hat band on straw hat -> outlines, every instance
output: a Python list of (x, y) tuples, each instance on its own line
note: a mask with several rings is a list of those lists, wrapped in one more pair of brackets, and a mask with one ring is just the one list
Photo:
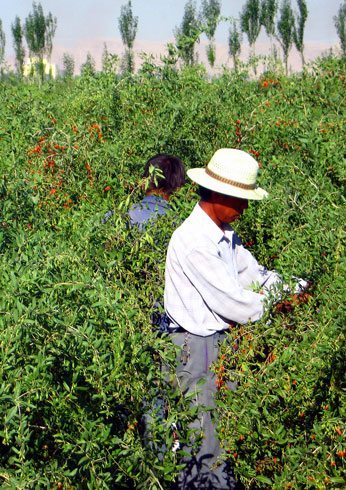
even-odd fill
[(211, 177), (221, 182), (240, 188), (248, 190), (252, 190), (256, 189), (256, 184), (246, 184), (234, 181), (230, 179), (225, 178), (218, 175), (213, 172), (207, 167), (205, 170), (206, 174), (207, 174)]

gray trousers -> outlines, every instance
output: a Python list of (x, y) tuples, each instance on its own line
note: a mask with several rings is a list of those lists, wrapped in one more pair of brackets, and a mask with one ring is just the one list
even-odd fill
[[(238, 488), (228, 463), (215, 464), (223, 452), (217, 437), (215, 415), (213, 410), (205, 410), (199, 416), (190, 426), (203, 436), (201, 445), (195, 450), (188, 445), (181, 448), (192, 456), (182, 458), (186, 467), (179, 476), (176, 488), (182, 490), (203, 489), (232, 490)], [(210, 364), (218, 359), (219, 343), (227, 338), (225, 333), (218, 333), (211, 336), (205, 337), (188, 334), (187, 343), (188, 360), (185, 366), (180, 360), (180, 354), (178, 354), (178, 364), (176, 372), (179, 383), (184, 393), (189, 393), (193, 392), (192, 403), (214, 408), (216, 404), (214, 400), (217, 388), (215, 374), (210, 371)], [(170, 334), (175, 345), (182, 347), (186, 341), (186, 336), (184, 332)], [(232, 390), (236, 389), (235, 383), (228, 383), (228, 388)], [(205, 378), (206, 382), (201, 386), (197, 386), (198, 381)]]

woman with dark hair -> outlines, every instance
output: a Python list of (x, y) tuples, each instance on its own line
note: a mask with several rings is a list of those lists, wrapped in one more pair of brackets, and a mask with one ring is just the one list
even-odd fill
[(149, 221), (156, 219), (157, 217), (165, 214), (169, 206), (168, 201), (171, 196), (176, 190), (184, 185), (185, 181), (185, 170), (183, 162), (179, 158), (166, 154), (158, 154), (148, 160), (144, 170), (143, 177), (150, 178), (145, 197), (141, 202), (132, 206), (129, 211), (129, 215), (132, 226), (137, 225), (139, 229), (143, 229)]
[[(149, 221), (153, 221), (160, 216), (165, 215), (169, 206), (168, 201), (174, 192), (185, 184), (185, 168), (183, 162), (177, 157), (165, 153), (158, 154), (148, 160), (143, 173), (143, 178), (149, 178), (149, 181), (145, 196), (142, 201), (131, 206), (129, 213), (131, 226), (137, 226), (139, 230), (143, 230)], [(111, 210), (106, 213), (102, 221), (104, 223), (113, 216), (115, 211)]]
[(151, 168), (157, 168), (161, 170), (163, 176), (158, 176), (156, 183), (153, 178), (152, 178), (149, 184), (148, 191), (156, 191), (158, 190), (163, 192), (169, 196), (185, 183), (185, 170), (184, 165), (179, 158), (166, 154), (158, 154), (148, 160), (143, 173), (143, 177), (149, 177), (151, 172)]

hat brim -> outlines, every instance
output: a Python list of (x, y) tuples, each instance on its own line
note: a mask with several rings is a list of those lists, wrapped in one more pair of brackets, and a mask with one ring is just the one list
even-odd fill
[(187, 174), (191, 180), (195, 182), (199, 185), (203, 187), (218, 193), (243, 199), (256, 200), (262, 200), (268, 196), (268, 192), (258, 186), (254, 189), (245, 189), (238, 187), (219, 181), (212, 177), (207, 174), (204, 168), (194, 168), (188, 170)]

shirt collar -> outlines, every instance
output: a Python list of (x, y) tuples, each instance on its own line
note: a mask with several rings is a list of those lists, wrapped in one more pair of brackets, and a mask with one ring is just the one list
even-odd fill
[(216, 243), (220, 243), (223, 239), (230, 240), (233, 233), (233, 229), (230, 225), (226, 225), (224, 233), (216, 224), (201, 207), (198, 202), (194, 207), (193, 213), (197, 218), (201, 226), (201, 229), (205, 230), (206, 234)]

